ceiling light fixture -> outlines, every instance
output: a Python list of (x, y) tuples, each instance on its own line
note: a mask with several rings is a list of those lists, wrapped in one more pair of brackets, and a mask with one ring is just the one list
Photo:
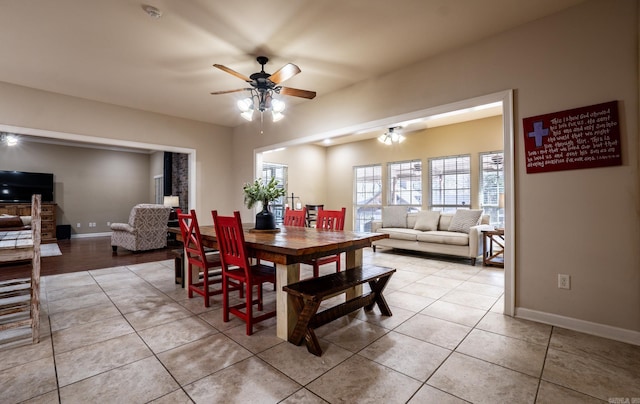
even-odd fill
[(0, 134), (0, 142), (4, 143), (8, 146), (14, 146), (18, 144), (18, 138), (15, 134), (3, 132), (1, 133)]
[(398, 144), (404, 141), (405, 137), (401, 134), (395, 131), (402, 128), (400, 127), (390, 127), (387, 132), (383, 134), (378, 137), (378, 141), (387, 145)]
[(273, 97), (274, 91), (269, 89), (256, 89), (254, 88), (249, 90), (251, 91), (251, 96), (237, 101), (237, 106), (241, 113), (241, 117), (248, 121), (252, 121), (255, 110), (258, 110), (262, 113), (267, 110), (271, 110), (272, 118), (272, 122), (277, 122), (285, 117), (282, 113), (286, 107), (286, 104), (282, 101)]
[(157, 8), (153, 6), (149, 5), (144, 5), (143, 3), (142, 8), (151, 18), (158, 19), (162, 16), (162, 12)]

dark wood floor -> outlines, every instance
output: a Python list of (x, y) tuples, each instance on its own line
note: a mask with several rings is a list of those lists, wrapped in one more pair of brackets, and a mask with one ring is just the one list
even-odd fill
[[(96, 237), (57, 241), (63, 255), (52, 257), (45, 257), (41, 259), (41, 276), (51, 275), (134, 264), (170, 259), (174, 258), (172, 251), (179, 247), (175, 246), (157, 250), (134, 253), (119, 247), (117, 253), (113, 255), (109, 237)], [(0, 265), (0, 281), (10, 279), (30, 277), (31, 267), (30, 262), (16, 264)]]

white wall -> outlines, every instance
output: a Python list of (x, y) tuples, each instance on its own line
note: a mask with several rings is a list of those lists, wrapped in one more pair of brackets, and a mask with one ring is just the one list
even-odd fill
[[(265, 123), (264, 135), (258, 136), (256, 125), (249, 124), (235, 129), (233, 143), (235, 184), (250, 180), (254, 149), (303, 137), (335, 132), (342, 128), (514, 88), (515, 112), (515, 251), (516, 303), (520, 313), (547, 321), (586, 328), (600, 325), (613, 334), (618, 329), (635, 331), (626, 336), (640, 344), (640, 209), (638, 163), (638, 8), (636, 0), (591, 0), (557, 14), (390, 74), (290, 108), (286, 119), (275, 124)], [(523, 163), (522, 118), (604, 102), (620, 100), (623, 159), (622, 166), (527, 175)], [(557, 273), (571, 274), (572, 290), (557, 289)], [(327, 182), (327, 192), (332, 193), (332, 185)]]

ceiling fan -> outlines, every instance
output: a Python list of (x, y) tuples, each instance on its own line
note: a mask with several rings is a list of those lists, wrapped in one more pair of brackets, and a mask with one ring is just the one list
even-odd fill
[(315, 98), (317, 92), (281, 86), (280, 84), (301, 72), (300, 68), (290, 62), (272, 74), (266, 73), (264, 67), (269, 59), (264, 56), (258, 56), (256, 59), (261, 66), (261, 71), (252, 74), (248, 77), (223, 65), (215, 64), (213, 66), (234, 76), (248, 83), (251, 87), (242, 88), (230, 90), (211, 92), (212, 95), (225, 94), (244, 91), (251, 91), (251, 99), (243, 100), (238, 101), (238, 106), (243, 113), (242, 115), (245, 119), (250, 120), (252, 115), (255, 101), (257, 108), (262, 112), (268, 109), (273, 109), (275, 122), (277, 114), (282, 117), (280, 113), (284, 108), (284, 103), (273, 99), (273, 93), (309, 99)]

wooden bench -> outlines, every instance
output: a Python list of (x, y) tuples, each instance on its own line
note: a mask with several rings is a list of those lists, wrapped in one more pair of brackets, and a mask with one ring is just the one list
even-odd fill
[[(299, 346), (304, 339), (309, 352), (321, 357), (322, 351), (314, 331), (317, 328), (363, 307), (367, 310), (372, 310), (374, 303), (378, 306), (382, 314), (386, 316), (392, 315), (382, 293), (395, 269), (369, 265), (302, 281), (285, 286), (282, 289), (292, 297), (294, 308), (298, 315), (297, 321), (288, 341)], [(317, 312), (322, 301), (341, 293), (347, 292), (367, 282), (372, 290), (368, 293), (354, 297), (336, 306)]]

